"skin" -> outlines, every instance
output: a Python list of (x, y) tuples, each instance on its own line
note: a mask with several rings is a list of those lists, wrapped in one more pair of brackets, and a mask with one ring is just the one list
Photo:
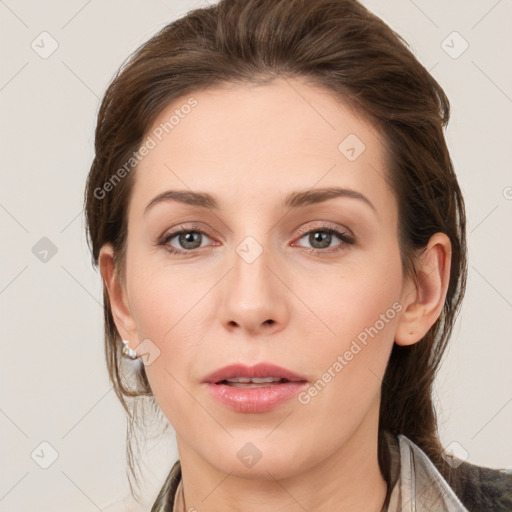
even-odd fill
[[(134, 348), (148, 338), (161, 353), (145, 368), (157, 403), (174, 428), (182, 467), (185, 504), (201, 511), (283, 511), (352, 510), (381, 511), (387, 487), (377, 463), (377, 439), (381, 381), (393, 344), (409, 345), (419, 341), (440, 315), (449, 278), (450, 244), (445, 234), (435, 234), (417, 260), (418, 283), (403, 276), (397, 233), (398, 211), (396, 198), (385, 179), (385, 146), (377, 129), (328, 92), (297, 80), (277, 79), (265, 85), (238, 84), (208, 89), (194, 94), (198, 104), (138, 165), (129, 208), (126, 272), (122, 279), (114, 271), (111, 246), (101, 248), (100, 267), (119, 334)], [(202, 381), (207, 374), (230, 363), (272, 362), (303, 375), (313, 384), (338, 359), (365, 328), (371, 326), (396, 302), (402, 308), (306, 406), (293, 398), (269, 412), (253, 414), (235, 412), (213, 400)], [(351, 189), (363, 194), (373, 206), (352, 197), (340, 197), (294, 209), (283, 209), (282, 203), (289, 192), (333, 186)], [(218, 197), (218, 211), (163, 200), (143, 213), (154, 196), (171, 189), (208, 192)], [(203, 232), (200, 248), (188, 249), (177, 235), (166, 243), (191, 254), (173, 255), (157, 242), (172, 229), (192, 222)], [(344, 243), (335, 234), (325, 248), (306, 234), (325, 225), (353, 235), (354, 244)], [(364, 153), (351, 162), (338, 149), (338, 144), (351, 133), (365, 143)], [(248, 264), (235, 249), (249, 235), (264, 249), (256, 260)], [(236, 453), (250, 441), (263, 455), (253, 467), (244, 466)], [(181, 98), (162, 111), (154, 126), (166, 121), (189, 98)], [(307, 251), (319, 247), (318, 255)]]

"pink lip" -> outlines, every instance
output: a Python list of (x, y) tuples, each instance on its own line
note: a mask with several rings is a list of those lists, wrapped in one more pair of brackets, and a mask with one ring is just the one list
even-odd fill
[[(296, 395), (307, 385), (307, 379), (303, 376), (269, 363), (261, 363), (251, 367), (238, 364), (229, 365), (218, 370), (207, 376), (203, 381), (207, 386), (212, 396), (222, 404), (238, 412), (251, 413), (267, 412)], [(289, 382), (270, 384), (264, 387), (252, 388), (236, 388), (220, 383), (221, 381), (236, 377), (257, 377), (261, 378), (272, 377), (289, 380)]]
[(207, 383), (218, 383), (224, 380), (237, 377), (246, 377), (250, 378), (257, 377), (257, 378), (272, 377), (284, 379), (291, 381), (307, 381), (306, 377), (292, 372), (289, 370), (273, 364), (264, 362), (251, 366), (247, 366), (240, 364), (232, 364), (219, 369), (208, 375), (203, 381)]

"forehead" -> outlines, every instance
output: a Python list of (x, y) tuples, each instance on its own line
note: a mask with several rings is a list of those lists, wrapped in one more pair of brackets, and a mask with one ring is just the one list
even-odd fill
[(275, 199), (291, 190), (319, 186), (346, 186), (371, 195), (377, 203), (389, 200), (389, 191), (384, 179), (384, 140), (376, 127), (355, 112), (339, 98), (327, 90), (293, 79), (278, 79), (262, 85), (242, 84), (231, 84), (199, 91), (175, 100), (160, 113), (146, 135), (152, 147), (137, 165), (133, 200), (149, 199), (167, 188), (211, 191), (220, 196), (224, 193), (234, 198), (234, 193), (244, 200), (275, 196)]

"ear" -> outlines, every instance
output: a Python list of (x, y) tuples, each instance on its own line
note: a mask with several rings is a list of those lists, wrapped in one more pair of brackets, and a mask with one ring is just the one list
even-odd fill
[(411, 278), (406, 280), (403, 290), (401, 303), (403, 307), (402, 313), (398, 322), (395, 337), (395, 343), (404, 346), (411, 345), (421, 340), (439, 317), (443, 308), (450, 278), (451, 254), (451, 244), (449, 238), (443, 233), (436, 233), (431, 237), (427, 246), (417, 257), (416, 266), (416, 280)]
[(133, 347), (137, 345), (136, 325), (129, 306), (125, 286), (115, 269), (113, 248), (110, 244), (106, 244), (100, 249), (99, 260), (99, 266), (105, 288), (106, 288), (109, 298), (113, 318), (118, 332), (122, 339), (130, 341), (130, 346)]

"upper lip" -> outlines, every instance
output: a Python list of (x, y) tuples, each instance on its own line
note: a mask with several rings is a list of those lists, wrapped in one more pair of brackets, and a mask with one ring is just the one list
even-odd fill
[(221, 381), (238, 377), (257, 378), (271, 377), (283, 379), (290, 381), (307, 381), (306, 377), (271, 363), (263, 362), (252, 366), (247, 366), (239, 363), (226, 366), (216, 370), (203, 379), (203, 382), (208, 383), (217, 383)]

